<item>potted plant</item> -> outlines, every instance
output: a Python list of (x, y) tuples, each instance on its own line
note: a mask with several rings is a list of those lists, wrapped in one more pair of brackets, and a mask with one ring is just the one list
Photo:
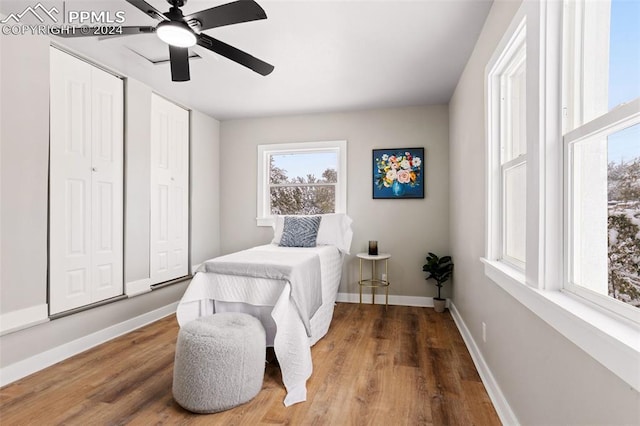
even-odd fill
[(436, 298), (434, 298), (434, 308), (436, 312), (444, 312), (446, 299), (441, 298), (441, 289), (444, 283), (450, 279), (454, 265), (450, 256), (446, 256), (439, 258), (436, 254), (429, 252), (426, 258), (427, 262), (423, 267), (423, 271), (428, 273), (426, 280), (432, 279), (436, 281), (436, 285), (438, 289), (438, 294)]

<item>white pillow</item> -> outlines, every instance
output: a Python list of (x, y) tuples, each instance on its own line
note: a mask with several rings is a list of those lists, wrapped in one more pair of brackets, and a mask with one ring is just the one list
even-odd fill
[[(343, 213), (335, 213), (331, 214), (326, 214), (318, 215), (322, 218), (320, 224), (317, 236), (316, 245), (335, 245), (342, 253), (349, 254), (353, 233), (351, 229), (352, 219)], [(279, 215), (275, 217), (273, 228), (274, 228), (274, 237), (272, 241), (273, 244), (280, 244), (284, 225), (284, 215)]]

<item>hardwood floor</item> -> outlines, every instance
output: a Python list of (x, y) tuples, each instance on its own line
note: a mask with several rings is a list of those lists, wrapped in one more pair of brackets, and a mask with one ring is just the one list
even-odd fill
[(383, 306), (338, 303), (336, 307), (331, 329), (312, 349), (314, 372), (307, 384), (308, 394), (306, 402), (285, 408), (282, 403), (285, 393), (277, 364), (268, 364), (261, 392), (251, 402), (222, 413), (203, 415), (189, 413), (174, 402), (171, 390), (175, 342), (179, 330), (174, 315), (71, 358), (0, 389), (0, 422), (1, 426), (20, 425), (210, 425), (214, 424), (235, 425), (273, 424), (312, 425), (496, 425), (500, 422), (459, 333), (449, 313), (438, 314), (429, 308), (390, 306), (386, 312)]

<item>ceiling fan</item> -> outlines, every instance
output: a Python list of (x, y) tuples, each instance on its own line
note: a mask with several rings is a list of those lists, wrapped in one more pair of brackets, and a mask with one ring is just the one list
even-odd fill
[[(263, 19), (267, 18), (265, 11), (254, 0), (240, 0), (225, 4), (184, 16), (180, 9), (188, 0), (166, 0), (171, 6), (168, 12), (162, 13), (143, 0), (125, 0), (152, 18), (162, 21), (155, 27), (149, 26), (124, 26), (119, 28), (119, 33), (112, 36), (156, 33), (158, 37), (169, 45), (169, 49), (172, 81), (190, 81), (188, 48), (197, 45), (212, 51), (252, 70), (264, 76), (269, 74), (274, 70), (273, 66), (245, 52), (207, 35), (201, 32), (209, 29), (233, 24)], [(100, 31), (89, 31), (60, 34), (65, 37), (104, 36)]]

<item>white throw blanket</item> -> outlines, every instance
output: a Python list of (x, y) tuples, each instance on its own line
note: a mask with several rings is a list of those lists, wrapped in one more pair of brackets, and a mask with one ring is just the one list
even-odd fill
[(287, 281), (291, 287), (291, 296), (306, 330), (307, 336), (311, 337), (310, 319), (322, 303), (322, 290), (320, 280), (320, 261), (317, 253), (289, 251), (284, 256), (283, 253), (254, 248), (222, 256), (206, 261), (198, 268), (198, 272), (209, 272), (227, 275), (234, 275)]
[[(306, 327), (293, 296), (293, 285), (287, 280), (276, 281), (264, 278), (255, 278), (257, 284), (247, 287), (239, 287), (234, 290), (222, 288), (218, 285), (219, 273), (207, 272), (208, 267), (203, 265), (198, 270), (179, 304), (176, 312), (178, 321), (181, 326), (201, 316), (214, 314), (215, 310), (213, 301), (242, 302), (273, 306), (271, 316), (277, 326), (277, 332), (274, 339), (274, 349), (281, 368), (283, 383), (288, 391), (283, 404), (289, 406), (306, 400), (306, 382), (313, 370), (309, 339)], [(252, 258), (259, 257), (270, 258), (275, 256), (293, 259), (300, 253), (304, 255), (301, 259), (307, 258), (311, 254), (318, 257), (314, 250), (290, 248), (282, 248), (270, 245), (253, 248), (232, 254), (242, 256), (249, 252), (257, 252), (248, 256)], [(305, 268), (304, 276), (312, 280), (318, 280), (317, 284), (310, 285), (303, 279), (302, 286), (321, 288), (321, 267), (319, 259), (316, 266)], [(312, 306), (310, 316), (316, 311)], [(313, 300), (310, 295), (306, 300)], [(312, 261), (309, 265), (316, 264)]]

